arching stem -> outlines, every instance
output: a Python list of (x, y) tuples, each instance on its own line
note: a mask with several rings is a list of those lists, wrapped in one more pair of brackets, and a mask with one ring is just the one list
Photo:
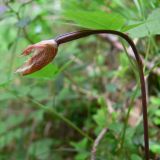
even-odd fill
[(58, 45), (81, 38), (91, 35), (96, 34), (101, 34), (103, 33), (117, 35), (121, 37), (127, 41), (131, 47), (133, 51), (137, 62), (139, 74), (141, 87), (142, 102), (143, 112), (143, 120), (144, 134), (145, 152), (145, 159), (148, 160), (149, 160), (149, 146), (148, 129), (148, 124), (147, 107), (146, 94), (145, 81), (144, 77), (143, 66), (142, 61), (139, 55), (135, 45), (131, 38), (127, 35), (123, 33), (118, 31), (108, 30), (81, 30), (83, 31), (79, 31), (67, 33), (59, 36), (54, 40), (56, 41)]

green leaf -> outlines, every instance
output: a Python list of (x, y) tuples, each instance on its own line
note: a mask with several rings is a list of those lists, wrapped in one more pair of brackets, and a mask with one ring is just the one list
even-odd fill
[(80, 154), (76, 155), (75, 160), (85, 160), (89, 155), (89, 153), (87, 152), (81, 152), (83, 153), (78, 153)]
[(27, 77), (34, 78), (41, 78), (48, 79), (53, 78), (53, 77), (58, 71), (58, 67), (57, 66), (52, 64), (48, 64), (47, 66), (40, 70), (32, 74), (27, 76)]
[(136, 37), (138, 38), (147, 36), (152, 35), (160, 34), (160, 8), (156, 9), (148, 16), (148, 17), (146, 21), (144, 21), (144, 23), (128, 31), (128, 33), (129, 33), (131, 37)]
[(76, 11), (76, 15), (75, 12), (75, 11), (68, 10), (64, 12), (64, 15), (66, 19), (71, 20), (83, 27), (93, 29), (108, 29), (119, 30), (123, 27), (125, 23), (125, 18), (120, 15), (116, 13), (112, 13), (98, 12), (100, 11), (96, 12), (82, 11), (83, 10)]
[(144, 23), (142, 22), (140, 23), (129, 25), (127, 25), (122, 28), (122, 31), (125, 32), (132, 29), (137, 27), (141, 25), (142, 24)]
[(153, 105), (155, 105), (159, 106), (160, 104), (160, 98), (158, 97), (151, 97), (150, 100)]
[[(16, 99), (16, 95), (15, 97), (12, 93), (8, 92), (4, 92), (0, 97), (0, 101), (4, 101)], [(0, 108), (4, 106), (3, 105), (1, 106), (0, 107)]]
[(109, 125), (109, 129), (115, 133), (115, 134), (119, 134), (122, 130), (123, 124), (114, 122), (113, 123)]
[(86, 138), (82, 139), (81, 141), (77, 142), (70, 142), (70, 143), (77, 151), (78, 152), (76, 156), (75, 155), (75, 160), (85, 160), (89, 155), (89, 154), (86, 150), (87, 145), (88, 141)]
[(155, 113), (156, 116), (160, 117), (160, 110), (156, 110)]
[(153, 120), (153, 121), (156, 125), (160, 125), (160, 118), (155, 117)]
[(53, 143), (53, 140), (48, 138), (40, 140), (39, 140), (31, 144), (28, 150), (28, 153), (29, 155), (33, 155), (34, 156), (40, 160), (48, 159), (48, 157), (50, 153), (50, 148)]
[(73, 142), (69, 143), (78, 151), (79, 150), (87, 149), (86, 148), (88, 141), (86, 138), (82, 139), (81, 141), (77, 142)]
[(160, 144), (151, 144), (150, 146), (150, 150), (154, 153), (160, 154)]
[(102, 109), (98, 109), (97, 112), (93, 117), (94, 120), (100, 128), (104, 128), (106, 126), (107, 122), (107, 117), (106, 119), (107, 113), (107, 112), (105, 108), (100, 108)]
[(5, 134), (0, 136), (0, 149), (10, 144), (11, 144), (12, 141), (18, 139), (20, 139), (22, 135), (22, 129), (21, 128), (17, 128), (13, 130), (12, 130), (9, 132), (5, 133)]
[(0, 82), (0, 88), (6, 87), (12, 80), (12, 78), (10, 79), (8, 79), (2, 82)]
[(0, 124), (0, 134), (5, 134), (5, 131), (7, 134), (7, 130), (8, 130), (13, 127), (15, 127), (21, 124), (25, 119), (24, 115), (23, 114), (19, 115), (18, 116), (16, 115), (10, 115), (5, 121), (1, 121)]
[(142, 160), (140, 156), (136, 154), (132, 154), (131, 156), (131, 160)]

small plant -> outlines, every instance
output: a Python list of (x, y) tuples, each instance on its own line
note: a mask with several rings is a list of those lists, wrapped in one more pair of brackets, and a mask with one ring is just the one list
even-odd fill
[(129, 37), (125, 34), (121, 32), (112, 30), (81, 30), (83, 31), (79, 31), (67, 33), (59, 36), (53, 40), (50, 40), (42, 41), (33, 45), (31, 45), (24, 50), (23, 55), (28, 55), (32, 52), (34, 52), (33, 56), (21, 67), (15, 71), (23, 75), (25, 75), (30, 74), (39, 70), (45, 66), (53, 60), (56, 55), (59, 45), (71, 41), (88, 36), (90, 35), (104, 33), (117, 35), (121, 37), (127, 41), (131, 47), (134, 53), (137, 63), (140, 80), (141, 88), (142, 99), (143, 113), (143, 120), (144, 132), (145, 152), (145, 160), (149, 160), (149, 147), (148, 128), (147, 108), (146, 94), (145, 81), (144, 79), (143, 66), (142, 62), (135, 45), (131, 38)]

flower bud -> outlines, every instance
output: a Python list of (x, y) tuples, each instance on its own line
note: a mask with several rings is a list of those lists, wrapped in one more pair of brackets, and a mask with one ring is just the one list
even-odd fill
[(32, 53), (33, 51), (33, 56), (26, 61), (21, 67), (16, 70), (16, 73), (20, 73), (22, 75), (27, 75), (37, 71), (41, 69), (51, 62), (54, 58), (57, 52), (57, 44), (55, 40), (45, 40), (40, 42), (29, 46), (23, 51), (22, 55), (26, 56)]

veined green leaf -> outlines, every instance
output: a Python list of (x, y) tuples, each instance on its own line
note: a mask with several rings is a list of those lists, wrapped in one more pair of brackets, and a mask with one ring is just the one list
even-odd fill
[(81, 26), (86, 28), (95, 29), (107, 29), (120, 30), (124, 25), (126, 20), (125, 19), (125, 18), (120, 15), (116, 13), (112, 13), (98, 12), (100, 11), (96, 12), (82, 11), (83, 10), (76, 11), (76, 14), (75, 11), (68, 10), (64, 12), (64, 15), (66, 19), (71, 20), (77, 23)]
[(128, 33), (129, 33), (131, 37), (136, 37), (138, 38), (147, 36), (151, 35), (160, 34), (160, 8), (159, 8), (155, 10), (148, 16), (148, 17), (146, 21), (142, 22), (144, 23), (134, 28), (129, 30)]
[(143, 22), (134, 24), (130, 25), (127, 25), (123, 27), (121, 31), (125, 32), (132, 29), (137, 27), (143, 24)]

